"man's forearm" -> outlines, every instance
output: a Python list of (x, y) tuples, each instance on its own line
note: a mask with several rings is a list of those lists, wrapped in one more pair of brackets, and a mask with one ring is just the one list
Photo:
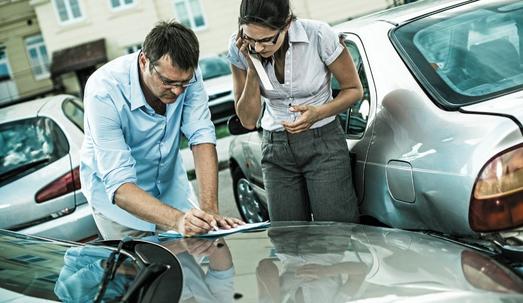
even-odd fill
[(148, 221), (158, 225), (163, 229), (174, 229), (178, 230), (177, 224), (183, 216), (182, 212), (170, 206), (163, 203), (143, 190), (133, 183), (125, 183), (116, 190), (114, 198), (116, 205), (134, 215), (146, 221)]
[(213, 213), (218, 213), (218, 163), (216, 149), (215, 145), (210, 143), (204, 143), (202, 144), (194, 145), (191, 147), (193, 155), (200, 198), (200, 205), (202, 210)]

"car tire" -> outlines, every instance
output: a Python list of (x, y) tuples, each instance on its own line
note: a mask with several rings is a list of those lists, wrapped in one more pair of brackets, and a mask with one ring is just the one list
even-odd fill
[(243, 220), (248, 223), (254, 223), (263, 222), (269, 220), (269, 216), (267, 208), (264, 202), (261, 201), (254, 191), (250, 182), (244, 175), (239, 167), (236, 167), (232, 172), (233, 190), (236, 203), (239, 212)]

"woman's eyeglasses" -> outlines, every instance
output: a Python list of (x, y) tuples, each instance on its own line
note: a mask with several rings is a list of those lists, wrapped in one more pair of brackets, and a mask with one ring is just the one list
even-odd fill
[(240, 35), (243, 40), (247, 42), (250, 46), (254, 46), (257, 43), (263, 46), (270, 46), (275, 45), (282, 31), (282, 29), (278, 30), (278, 31), (274, 36), (261, 39), (254, 39), (247, 36), (243, 34), (243, 29), (240, 29)]
[(193, 84), (197, 82), (197, 77), (195, 73), (192, 78), (190, 80), (184, 81), (174, 81), (164, 77), (159, 73), (155, 67), (156, 66), (149, 61), (153, 69), (162, 83), (164, 87), (171, 89), (174, 88), (182, 88), (184, 89)]

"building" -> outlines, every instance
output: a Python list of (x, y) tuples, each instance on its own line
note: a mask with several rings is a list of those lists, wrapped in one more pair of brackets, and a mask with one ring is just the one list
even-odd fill
[(13, 100), (28, 99), (48, 93), (54, 88), (50, 79), (49, 65), (50, 61), (44, 40), (40, 32), (40, 29), (36, 15), (28, 0), (5, 0), (0, 2), (0, 105)]
[[(66, 92), (80, 94), (89, 75), (102, 64), (121, 55), (138, 50), (144, 38), (151, 28), (160, 20), (176, 19), (194, 30), (199, 39), (202, 55), (226, 52), (231, 34), (237, 30), (237, 23), (240, 0), (101, 0), (97, 1), (79, 0), (30, 0), (30, 4), (36, 13), (48, 53), (52, 55), (50, 73), (56, 88), (63, 87)], [(393, 0), (327, 0), (323, 1), (305, 0), (291, 0), (294, 12), (298, 17), (317, 19), (332, 23), (342, 21), (371, 12), (384, 9), (393, 5)]]

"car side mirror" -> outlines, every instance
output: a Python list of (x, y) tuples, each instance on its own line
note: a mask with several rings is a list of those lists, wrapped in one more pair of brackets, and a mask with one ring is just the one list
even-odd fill
[(239, 135), (254, 131), (257, 129), (248, 129), (243, 126), (238, 116), (234, 115), (230, 117), (229, 118), (227, 122), (228, 129), (230, 134), (235, 135)]

